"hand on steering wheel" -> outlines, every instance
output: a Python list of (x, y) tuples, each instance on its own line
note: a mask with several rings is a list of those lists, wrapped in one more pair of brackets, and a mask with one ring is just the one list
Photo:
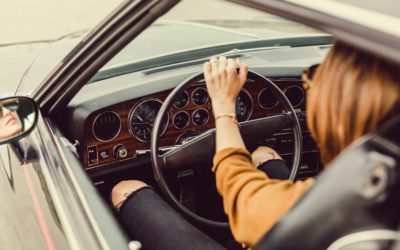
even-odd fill
[[(233, 113), (235, 112), (235, 103), (240, 91), (245, 83), (247, 78), (248, 68), (246, 64), (241, 64), (239, 60), (235, 61), (222, 56), (218, 58), (220, 59), (212, 58), (209, 60), (211, 61), (204, 64), (204, 75), (209, 95), (210, 96), (215, 117), (222, 115)], [(239, 69), (239, 73), (237, 72), (237, 68)]]

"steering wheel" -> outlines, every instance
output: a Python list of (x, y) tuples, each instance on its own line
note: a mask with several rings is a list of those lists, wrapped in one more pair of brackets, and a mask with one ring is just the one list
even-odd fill
[[(168, 169), (186, 167), (194, 164), (208, 168), (212, 167), (212, 159), (215, 153), (215, 129), (211, 129), (203, 133), (183, 144), (178, 146), (163, 154), (160, 154), (159, 139), (161, 133), (163, 129), (162, 122), (176, 97), (187, 87), (194, 82), (198, 82), (204, 79), (203, 73), (197, 73), (179, 84), (168, 96), (161, 107), (154, 123), (151, 139), (151, 156), (152, 166), (155, 178), (166, 200), (179, 212), (187, 217), (188, 219), (206, 226), (217, 228), (228, 228), (230, 223), (211, 220), (198, 215), (190, 210), (180, 203), (171, 190), (165, 180), (163, 173), (163, 169)], [(301, 127), (293, 107), (282, 91), (271, 81), (263, 76), (249, 70), (248, 75), (248, 79), (252, 79), (258, 82), (262, 82), (278, 99), (284, 109), (283, 113), (277, 115), (246, 121), (240, 123), (240, 131), (246, 146), (251, 145), (255, 145), (261, 138), (265, 138), (278, 131), (285, 128), (292, 128), (294, 139), (294, 155), (289, 180), (294, 181), (301, 160), (302, 144)]]

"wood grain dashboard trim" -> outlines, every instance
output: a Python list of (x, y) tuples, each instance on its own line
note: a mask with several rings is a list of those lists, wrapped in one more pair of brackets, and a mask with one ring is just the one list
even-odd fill
[[(149, 99), (157, 99), (164, 101), (172, 90), (168, 90), (113, 105), (90, 114), (85, 125), (85, 140), (82, 144), (84, 149), (81, 154), (84, 164), (84, 168), (87, 170), (110, 165), (114, 163), (133, 159), (137, 157), (136, 150), (148, 150), (150, 147), (150, 143), (140, 141), (131, 135), (128, 128), (129, 113), (134, 107), (144, 100)], [(169, 119), (168, 125), (164, 133), (160, 139), (160, 146), (170, 146), (175, 145), (178, 138), (182, 137), (183, 134), (196, 133), (205, 131), (214, 127), (214, 118), (212, 115), (212, 107), (209, 97), (207, 101), (204, 105), (195, 105), (190, 99), (187, 106), (183, 108), (177, 108), (171, 105), (168, 115)], [(120, 116), (121, 122), (121, 130), (118, 136), (109, 142), (102, 142), (96, 139), (92, 132), (92, 125), (96, 117), (101, 113), (107, 111), (115, 112)], [(254, 119), (279, 113), (283, 110), (280, 104), (277, 105), (270, 109), (265, 109), (261, 107), (258, 101), (258, 96), (265, 87), (261, 82), (250, 80), (244, 86), (245, 91), (249, 93), (253, 101), (252, 113), (249, 119)], [(195, 110), (200, 108), (206, 109), (209, 113), (209, 120), (203, 125), (195, 126), (191, 120), (189, 124), (186, 128), (180, 129), (175, 128), (172, 123), (172, 119), (177, 112), (184, 111), (191, 116)], [(302, 86), (301, 80), (297, 79), (271, 79), (283, 91), (291, 86)], [(124, 159), (119, 159), (113, 155), (113, 148), (119, 144), (125, 145), (129, 155)], [(96, 146), (98, 159), (96, 163), (89, 164), (87, 147)], [(190, 98), (194, 90), (200, 87), (205, 87), (204, 81), (195, 83), (185, 89), (188, 93)], [(305, 111), (305, 95), (302, 103), (296, 108)]]

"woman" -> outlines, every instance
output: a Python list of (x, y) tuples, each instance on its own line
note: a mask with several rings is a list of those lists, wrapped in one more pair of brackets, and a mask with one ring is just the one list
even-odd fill
[[(287, 212), (312, 184), (314, 179), (294, 182), (272, 179), (253, 166), (263, 162), (268, 162), (279, 157), (275, 151), (265, 147), (257, 149), (252, 155), (246, 150), (235, 119), (235, 100), (247, 77), (247, 65), (220, 56), (219, 60), (214, 58), (204, 65), (204, 72), (206, 83), (212, 103), (216, 122), (216, 152), (213, 169), (216, 175), (217, 188), (223, 199), (224, 209), (228, 216), (231, 229), (236, 241), (251, 247)], [(309, 86), (307, 102), (307, 122), (312, 135), (319, 145), (322, 159), (325, 166), (347, 146), (362, 135), (372, 132), (395, 113), (400, 94), (398, 65), (391, 64), (345, 44), (337, 42), (330, 51), (312, 79), (312, 67), (305, 77), (305, 85)], [(129, 227), (142, 214), (134, 208), (140, 206), (140, 202), (147, 203), (145, 192), (136, 190), (146, 190), (146, 184), (138, 181), (120, 182), (113, 190), (112, 199), (114, 206), (121, 209), (122, 219), (136, 238), (148, 248), (147, 241), (134, 232), (141, 229), (140, 225)], [(182, 244), (189, 244), (196, 241), (196, 233), (191, 231), (189, 241)], [(183, 231), (184, 237), (169, 235), (171, 241), (185, 238), (187, 234)], [(159, 235), (152, 235), (154, 241), (163, 240)], [(142, 230), (153, 233), (162, 228)], [(219, 248), (211, 243), (211, 248)], [(168, 246), (159, 245), (165, 250)], [(160, 224), (156, 219), (153, 224)], [(179, 217), (173, 219), (179, 222)], [(165, 224), (164, 229), (168, 228)]]
[(18, 115), (16, 111), (18, 110), (18, 104), (14, 102), (10, 102), (12, 103), (0, 103), (0, 140), (5, 140), (21, 132), (22, 126), (21, 122)]

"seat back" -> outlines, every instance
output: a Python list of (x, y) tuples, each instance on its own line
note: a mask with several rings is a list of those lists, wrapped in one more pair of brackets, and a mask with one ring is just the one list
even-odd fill
[(309, 190), (296, 204), (259, 242), (254, 249), (326, 249), (339, 239), (362, 231), (381, 230), (398, 230), (400, 223), (400, 165), (400, 134), (399, 130), (400, 116), (388, 122), (376, 133), (367, 135), (355, 142), (338, 156), (326, 169)]

